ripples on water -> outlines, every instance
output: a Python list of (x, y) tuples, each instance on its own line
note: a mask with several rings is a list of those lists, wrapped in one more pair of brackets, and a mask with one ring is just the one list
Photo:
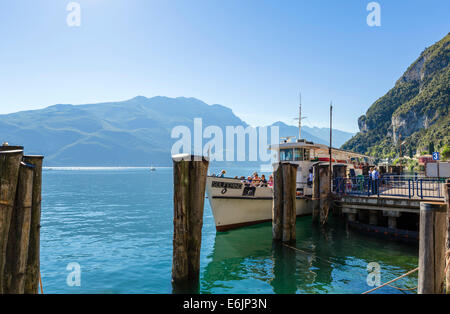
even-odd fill
[[(172, 168), (160, 168), (153, 172), (143, 168), (89, 169), (56, 169), (43, 171), (43, 201), (41, 239), (41, 267), (44, 293), (171, 293), (172, 234), (173, 230), (172, 185)], [(378, 262), (381, 267), (381, 281), (385, 282), (396, 277), (417, 266), (417, 248), (362, 236), (349, 230), (339, 221), (332, 221), (326, 230), (311, 226), (311, 217), (297, 218), (297, 242), (295, 246), (303, 252), (272, 245), (270, 223), (216, 234), (213, 218), (209, 204), (206, 199), (202, 244), (200, 293), (360, 293), (370, 289), (366, 282), (368, 273), (366, 267), (369, 262)], [(81, 265), (81, 287), (67, 286), (66, 279), (70, 272), (66, 268), (72, 261)], [(417, 274), (396, 282), (398, 287), (409, 288), (417, 286)], [(229, 175), (249, 175), (253, 169), (235, 169), (228, 170)], [(378, 292), (387, 293), (399, 293), (399, 291), (385, 286)]]

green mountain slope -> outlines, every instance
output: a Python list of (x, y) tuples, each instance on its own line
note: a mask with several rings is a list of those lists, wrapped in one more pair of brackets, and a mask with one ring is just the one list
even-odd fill
[(432, 142), (436, 151), (449, 144), (450, 136), (450, 119), (449, 115), (450, 93), (450, 34), (447, 34), (443, 39), (426, 49), (415, 62), (411, 65), (388, 93), (376, 101), (358, 121), (360, 132), (342, 146), (342, 148), (379, 157), (396, 156), (400, 150), (400, 144), (403, 154), (426, 151)]

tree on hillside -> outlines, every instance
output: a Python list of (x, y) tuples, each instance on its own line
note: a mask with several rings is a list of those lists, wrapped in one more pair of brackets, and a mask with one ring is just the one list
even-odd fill
[(428, 150), (431, 155), (434, 151), (435, 153), (434, 143), (432, 142), (429, 143), (429, 148)]
[(442, 158), (443, 159), (445, 160), (450, 159), (450, 146), (446, 145), (442, 148), (441, 154)]

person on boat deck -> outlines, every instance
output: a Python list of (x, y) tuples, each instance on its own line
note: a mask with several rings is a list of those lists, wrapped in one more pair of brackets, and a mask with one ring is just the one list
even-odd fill
[(270, 175), (269, 177), (268, 186), (272, 188), (273, 186), (273, 175)]
[(256, 171), (253, 175), (252, 180), (252, 182), (254, 185), (258, 185), (260, 183), (261, 179), (259, 177), (257, 172)]
[(222, 170), (220, 174), (218, 176), (219, 178), (223, 178), (225, 176), (226, 172), (226, 170)]
[(263, 187), (267, 187), (267, 181), (264, 174), (261, 176), (261, 181), (260, 186)]
[(307, 182), (307, 186), (310, 187), (312, 186), (313, 180), (313, 170), (311, 169), (310, 168)]

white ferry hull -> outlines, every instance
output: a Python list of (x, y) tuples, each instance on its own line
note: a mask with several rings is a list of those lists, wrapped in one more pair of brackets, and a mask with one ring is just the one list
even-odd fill
[[(251, 188), (246, 187), (240, 180), (236, 179), (212, 177), (208, 177), (206, 190), (213, 214), (217, 231), (225, 231), (245, 226), (271, 221), (272, 219), (272, 204), (273, 200), (272, 193), (272, 189), (267, 187), (259, 187), (253, 188), (254, 195), (246, 195)], [(312, 214), (312, 200), (304, 198), (297, 198), (296, 203), (296, 212), (298, 216), (307, 215)]]

